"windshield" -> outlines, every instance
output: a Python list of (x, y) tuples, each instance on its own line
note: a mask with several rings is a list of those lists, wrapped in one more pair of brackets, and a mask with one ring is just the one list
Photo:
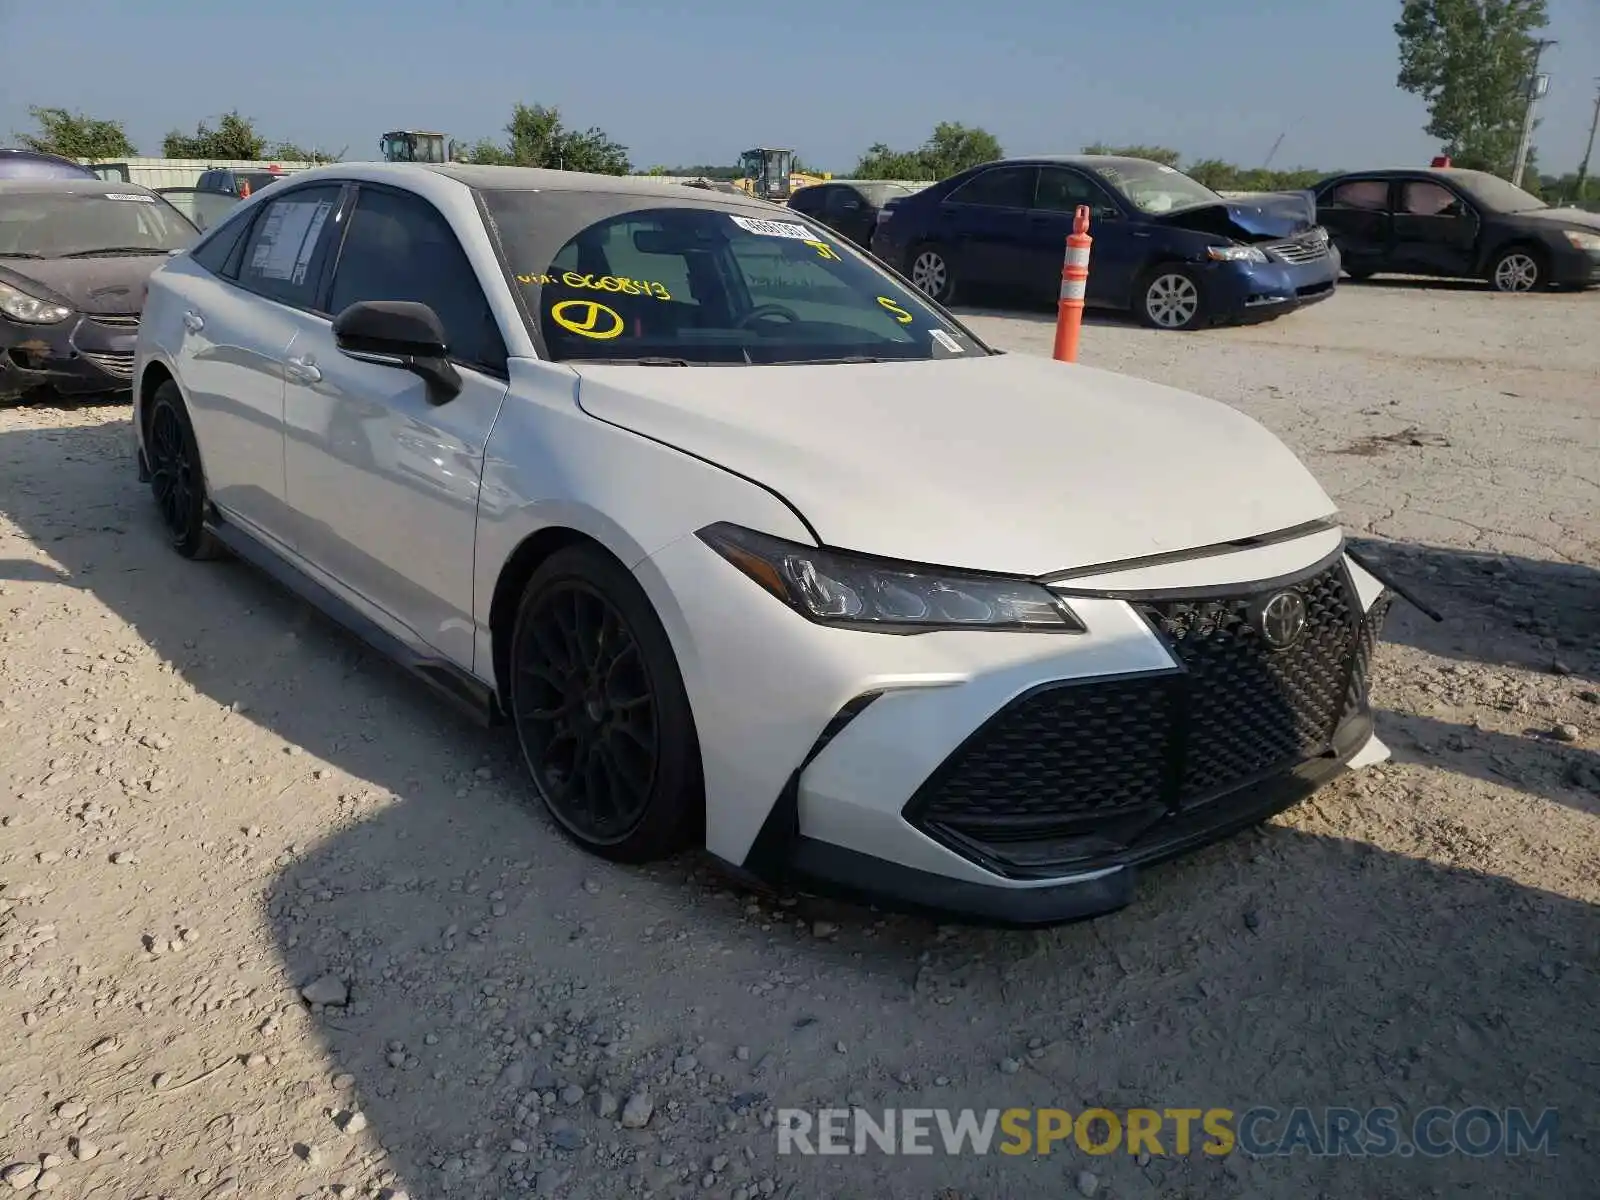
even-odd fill
[[(921, 360), (988, 353), (972, 336), (826, 230), (788, 214), (781, 220), (717, 205), (643, 202), (636, 196), (491, 191), (483, 194), (534, 330), (554, 360), (600, 360), (668, 365), (761, 364), (875, 360)], [(555, 243), (550, 207), (586, 208), (568, 228), (581, 225), (565, 242)], [(599, 220), (592, 218), (605, 208), (623, 209)]]
[(1496, 176), (1483, 172), (1464, 172), (1453, 176), (1474, 198), (1493, 211), (1504, 213), (1512, 213), (1532, 211), (1549, 207), (1545, 202), (1522, 189)]
[(188, 248), (198, 236), (198, 230), (165, 202), (145, 193), (24, 193), (0, 195), (0, 257), (40, 257), (88, 256), (98, 251), (161, 253)]
[(1223, 202), (1223, 198), (1215, 192), (1173, 168), (1149, 161), (1121, 159), (1101, 164), (1090, 159), (1084, 164), (1122, 195), (1138, 210), (1151, 214), (1159, 214), (1196, 206)]

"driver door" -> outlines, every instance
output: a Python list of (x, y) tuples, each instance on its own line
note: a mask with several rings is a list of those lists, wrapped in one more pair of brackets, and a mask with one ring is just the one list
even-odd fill
[[(480, 282), (447, 219), (427, 201), (409, 192), (361, 183), (351, 210), (322, 312), (303, 314), (287, 367), (285, 407), (285, 486), (298, 523), (298, 549), (307, 560), (465, 670), (473, 667), (473, 577), (477, 508), (486, 443), (508, 389), (505, 343)], [(404, 369), (350, 357), (337, 349), (331, 318), (358, 301), (409, 300), (431, 306), (445, 327), (450, 358), (460, 373), (463, 389), (453, 397), (440, 396), (420, 377)]]

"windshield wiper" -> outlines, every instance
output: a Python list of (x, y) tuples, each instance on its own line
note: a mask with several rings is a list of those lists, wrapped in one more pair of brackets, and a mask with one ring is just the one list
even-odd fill
[(587, 358), (575, 361), (594, 364), (687, 367), (693, 365), (690, 361), (682, 358), (658, 356), (646, 356), (644, 357)]
[(105, 248), (85, 250), (58, 255), (57, 257), (65, 259), (119, 255), (165, 255), (171, 252), (167, 250), (144, 247), (109, 247)]
[(44, 257), (41, 255), (29, 252), (12, 251), (10, 252), (0, 252), (0, 258), (29, 259), (38, 260)]
[(846, 364), (881, 363), (909, 361), (901, 358), (893, 358), (858, 355), (832, 358), (794, 360), (792, 365), (823, 365)]

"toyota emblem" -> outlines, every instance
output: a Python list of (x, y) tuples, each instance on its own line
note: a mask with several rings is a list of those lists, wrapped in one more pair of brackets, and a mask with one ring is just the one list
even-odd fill
[(1290, 649), (1300, 640), (1307, 622), (1307, 605), (1301, 594), (1295, 591), (1285, 591), (1273, 596), (1262, 608), (1259, 621), (1260, 631), (1268, 646), (1279, 651)]

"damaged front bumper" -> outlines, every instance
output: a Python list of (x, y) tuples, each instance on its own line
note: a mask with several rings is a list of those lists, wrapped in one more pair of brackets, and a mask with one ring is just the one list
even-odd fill
[(130, 390), (139, 317), (132, 314), (77, 314), (53, 325), (24, 324), (0, 316), (0, 400), (16, 400), (36, 391), (50, 391), (63, 396), (82, 396)]

